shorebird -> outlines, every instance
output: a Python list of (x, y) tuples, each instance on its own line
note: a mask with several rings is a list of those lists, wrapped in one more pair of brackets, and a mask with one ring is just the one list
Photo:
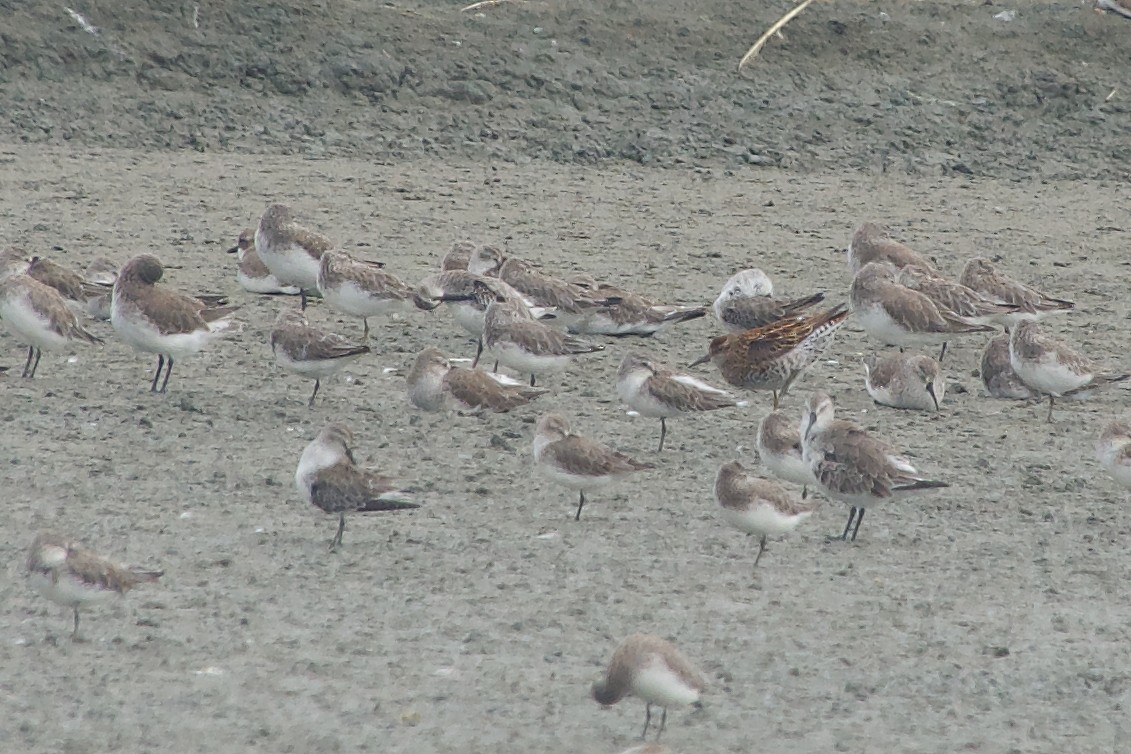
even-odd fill
[(638, 462), (625, 454), (586, 438), (572, 433), (568, 422), (562, 415), (551, 413), (538, 418), (533, 444), (533, 452), (536, 465), (552, 480), (562, 485), (579, 491), (579, 503), (575, 519), (580, 521), (580, 515), (586, 500), (585, 492), (605, 487), (636, 472), (655, 468), (651, 463)]
[(807, 499), (807, 487), (816, 483), (809, 466), (803, 461), (801, 441), (797, 423), (789, 419), (785, 413), (780, 411), (773, 411), (765, 416), (760, 422), (756, 434), (756, 446), (761, 463), (777, 478), (803, 486), (802, 499)]
[(113, 287), (118, 275), (118, 266), (104, 257), (96, 257), (88, 266), (84, 273), (85, 280), (96, 287), (97, 294), (88, 299), (86, 308), (87, 312), (92, 318), (102, 321), (108, 321), (110, 317)]
[(707, 354), (692, 363), (691, 367), (710, 361), (718, 368), (722, 376), (729, 384), (749, 390), (771, 390), (773, 394), (773, 408), (777, 409), (780, 401), (793, 383), (821, 353), (833, 334), (842, 326), (849, 314), (843, 305), (839, 305), (824, 312), (810, 315), (799, 315), (740, 333), (719, 336), (712, 340)]
[(848, 268), (854, 277), (866, 264), (877, 261), (886, 262), (898, 269), (910, 264), (921, 266), (931, 270), (935, 269), (934, 265), (924, 256), (914, 251), (907, 246), (890, 238), (888, 231), (878, 224), (865, 221), (855, 232), (847, 250)]
[(1131, 488), (1131, 424), (1121, 420), (1115, 420), (1107, 424), (1103, 429), (1096, 445), (1097, 457), (1101, 464), (1117, 483), (1126, 488)]
[(866, 390), (875, 403), (889, 407), (937, 412), (946, 390), (946, 380), (937, 361), (926, 355), (889, 354), (881, 357), (867, 357), (863, 360)]
[(750, 475), (738, 461), (731, 461), (721, 466), (717, 472), (714, 489), (715, 499), (721, 508), (722, 516), (728, 524), (750, 536), (759, 536), (759, 550), (754, 562), (755, 568), (766, 548), (769, 537), (787, 534), (812, 515), (816, 508), (815, 504), (796, 501), (791, 495), (774, 482)]
[(415, 509), (420, 505), (391, 497), (405, 494), (398, 491), (389, 478), (358, 466), (352, 452), (353, 434), (345, 424), (333, 423), (323, 428), (304, 450), (300, 458), (295, 476), (296, 487), (304, 500), (328, 514), (337, 514), (339, 518), (337, 533), (330, 544), (331, 552), (341, 545), (345, 526), (345, 514), (356, 512), (378, 512)]
[(976, 257), (967, 262), (959, 279), (962, 284), (991, 300), (1013, 305), (1019, 308), (1010, 315), (1002, 318), (1001, 323), (1010, 330), (1020, 321), (1026, 319), (1037, 319), (1048, 314), (1072, 310), (1076, 307), (1073, 302), (1061, 299), (1053, 298), (1035, 289), (1012, 279), (1000, 273), (988, 259)]
[(321, 234), (308, 230), (295, 222), (288, 207), (280, 203), (269, 207), (260, 219), (254, 237), (255, 251), (268, 270), (284, 285), (293, 285), (300, 289), (301, 307), (305, 310), (309, 294), (316, 292), (320, 261), (323, 253), (332, 248), (332, 242)]
[(394, 275), (382, 269), (382, 263), (359, 260), (342, 251), (327, 251), (322, 255), (317, 281), (318, 290), (330, 307), (347, 315), (362, 318), (364, 325), (364, 337), (369, 338), (368, 317), (406, 311), (412, 306), (416, 291)]
[(994, 331), (993, 327), (980, 324), (940, 307), (926, 294), (908, 288), (897, 281), (898, 270), (887, 263), (873, 262), (865, 265), (854, 277), (850, 294), (853, 311), (867, 336), (883, 344), (902, 348), (927, 343), (943, 343), (957, 335), (972, 333)]
[(61, 348), (76, 340), (92, 343), (102, 343), (101, 339), (88, 331), (78, 322), (75, 314), (58, 291), (24, 274), (18, 274), (0, 280), (0, 317), (16, 338), (28, 346), (28, 355), (22, 375), (25, 379), (34, 377), (44, 349), (53, 350)]
[(1010, 334), (1008, 330), (991, 339), (982, 353), (980, 365), (980, 377), (988, 395), (993, 398), (1015, 400), (1027, 400), (1040, 397), (1038, 393), (1032, 390), (1018, 377), (1011, 363), (1009, 342)]
[(648, 360), (637, 354), (629, 353), (624, 357), (618, 371), (616, 389), (621, 400), (640, 415), (651, 419), (660, 418), (661, 432), (657, 453), (663, 450), (666, 433), (666, 419), (688, 413), (715, 410), (739, 405), (732, 396), (725, 391), (708, 384), (689, 375), (681, 374), (662, 364)]
[(587, 275), (574, 276), (571, 282), (584, 290), (596, 301), (601, 302), (595, 307), (587, 310), (568, 326), (569, 333), (618, 337), (632, 336), (649, 337), (659, 334), (672, 325), (703, 317), (706, 313), (705, 307), (692, 307), (661, 304), (654, 300), (636, 293), (605, 283), (601, 283)]
[(666, 726), (667, 707), (679, 705), (697, 705), (708, 684), (701, 671), (671, 643), (657, 636), (637, 633), (629, 636), (616, 648), (608, 664), (604, 678), (592, 685), (592, 695), (595, 701), (606, 707), (614, 705), (626, 696), (633, 695), (646, 702), (646, 719), (641, 738), (645, 738), (651, 721), (653, 703), (662, 708), (661, 720), (656, 736), (657, 741)]
[(13, 276), (26, 273), (30, 265), (30, 257), (26, 251), (21, 247), (11, 246), (4, 249), (0, 254), (0, 280)]
[(1107, 11), (1113, 12), (1127, 19), (1131, 19), (1131, 0), (1095, 0), (1093, 7), (1094, 11), (1102, 15)]
[(1077, 352), (1069, 344), (1042, 333), (1036, 320), (1023, 320), (1016, 325), (1011, 332), (1009, 344), (1010, 362), (1014, 371), (1024, 384), (1036, 393), (1049, 396), (1049, 407), (1047, 419), (1051, 423), (1055, 397), (1086, 398), (1094, 390), (1128, 379), (1131, 374), (1119, 374), (1103, 373), (1095, 362)]
[(26, 274), (30, 277), (56, 290), (76, 314), (85, 314), (89, 312), (89, 303), (92, 298), (109, 294), (112, 290), (112, 284), (95, 283), (76, 272), (45, 258), (34, 256), (30, 260)]
[(303, 311), (292, 308), (283, 308), (278, 314), (270, 336), (270, 344), (276, 361), (279, 366), (298, 375), (315, 379), (314, 389), (307, 404), (312, 408), (320, 386), (320, 380), (337, 373), (371, 351), (368, 345), (355, 343), (335, 333), (310, 325)]
[(419, 353), (406, 380), (410, 402), (419, 408), (429, 411), (441, 411), (450, 400), (464, 410), (475, 411), (483, 410), (501, 413), (526, 405), (548, 391), (541, 388), (529, 387), (477, 369), (468, 369), (452, 366), (447, 357), (437, 348), (429, 347)]
[(164, 572), (132, 569), (113, 562), (57, 534), (44, 532), (36, 536), (29, 551), (26, 566), (29, 583), (47, 599), (62, 606), (73, 609), (73, 639), (78, 640), (81, 607), (88, 604), (99, 603), (124, 594), (139, 584), (156, 581)]
[(579, 286), (542, 272), (517, 257), (508, 256), (495, 246), (484, 245), (471, 255), (468, 268), (471, 273), (487, 277), (496, 277), (504, 281), (529, 299), (534, 305), (554, 309), (562, 323), (569, 326), (601, 303), (590, 298), (585, 290)]
[(301, 291), (298, 287), (281, 283), (262, 261), (255, 249), (255, 230), (246, 229), (240, 233), (236, 245), (228, 249), (227, 254), (237, 254), (237, 283), (246, 291), (257, 294), (270, 295), (299, 295)]
[(483, 345), (502, 364), (523, 373), (530, 373), (530, 386), (534, 387), (537, 374), (549, 371), (560, 371), (570, 365), (576, 356), (605, 350), (604, 346), (588, 342), (549, 326), (525, 314), (520, 314), (521, 307), (495, 291), (488, 284), (476, 283), (473, 294), (481, 306), (486, 306), (484, 318)]
[(856, 539), (866, 509), (926, 490), (948, 487), (947, 483), (923, 478), (906, 457), (900, 454), (887, 443), (870, 435), (863, 429), (850, 422), (836, 419), (833, 401), (826, 393), (818, 391), (810, 395), (802, 415), (800, 427), (804, 460), (813, 474), (818, 489), (828, 498), (850, 505), (850, 516), (840, 539), (846, 540), (855, 519), (855, 527), (852, 531), (852, 542)]
[(122, 268), (114, 285), (111, 309), (111, 324), (122, 340), (136, 350), (158, 354), (158, 366), (151, 385), (151, 392), (158, 392), (157, 384), (166, 358), (168, 364), (160, 392), (165, 393), (175, 360), (198, 352), (233, 323), (228, 318), (236, 307), (211, 307), (200, 300), (158, 285), (163, 275), (163, 265), (154, 255), (142, 254), (128, 261)]
[[(824, 293), (819, 293), (798, 299), (788, 300), (774, 299), (768, 277), (763, 285), (758, 276), (765, 276), (759, 269), (740, 271), (728, 281), (712, 307), (716, 317), (728, 331), (734, 333), (764, 326), (786, 318), (799, 315), (824, 299)], [(753, 292), (769, 289), (768, 293)]]
[(441, 259), (441, 271), (461, 270), (466, 271), (468, 266), (471, 255), (475, 252), (477, 245), (473, 242), (469, 240), (455, 241), (449, 250)]

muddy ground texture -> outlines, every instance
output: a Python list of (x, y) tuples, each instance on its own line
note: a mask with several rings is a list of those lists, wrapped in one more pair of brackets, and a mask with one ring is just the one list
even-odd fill
[[(474, 347), (443, 310), (373, 323), (375, 356), (324, 385), (314, 409), (305, 406), (311, 384), (273, 367), (266, 335), (282, 301), (240, 292), (226, 248), (273, 201), (289, 202), (302, 221), (412, 281), (425, 276), (454, 239), (494, 242), (561, 274), (583, 270), (677, 303), (707, 303), (736, 268), (761, 266), (786, 296), (825, 290), (831, 303), (848, 297), (843, 248), (860, 220), (879, 219), (954, 275), (970, 255), (989, 255), (1016, 276), (1079, 304), (1047, 325), (1114, 369), (1130, 370), (1127, 94), (1123, 89), (1131, 25), (1073, 3), (1003, 6), (835, 2), (814, 5), (740, 77), (733, 68), (746, 47), (786, 6), (526, 2), (461, 16), (456, 5), (322, 3), (111, 3), (72, 6), (100, 30), (89, 35), (60, 6), (0, 1), (0, 239), (73, 266), (150, 251), (166, 262), (168, 285), (231, 295), (244, 329), (176, 367), (166, 397), (147, 393), (154, 360), (123, 347), (107, 324), (90, 325), (107, 343), (45, 355), (35, 380), (0, 376), (0, 465), (6, 498), (0, 518), (0, 749), (27, 752), (145, 751), (620, 752), (639, 734), (644, 706), (632, 699), (604, 712), (587, 695), (615, 644), (636, 630), (669, 637), (703, 668), (712, 685), (701, 711), (673, 710), (663, 739), (676, 751), (1110, 752), (1123, 745), (1131, 673), (1127, 494), (1100, 471), (1091, 449), (1102, 422), (1127, 410), (1126, 387), (1059, 409), (1051, 427), (1041, 407), (986, 399), (976, 375), (981, 339), (953, 342), (945, 365), (950, 385), (940, 416), (875, 408), (864, 393), (860, 356), (873, 350), (851, 322), (785, 403), (798, 412), (807, 389), (828, 389), (845, 416), (890, 439), (949, 490), (869, 512), (855, 545), (825, 541), (843, 528), (847, 510), (831, 503), (752, 568), (755, 544), (722, 524), (710, 495), (716, 467), (735, 457), (757, 469), (752, 433), (770, 398), (756, 393), (749, 408), (671, 421), (665, 453), (654, 458), (658, 423), (628, 416), (612, 388), (617, 363), (630, 347), (679, 366), (700, 356), (717, 327), (701, 319), (651, 341), (619, 341), (544, 382), (553, 391), (527, 410), (483, 418), (419, 413), (407, 403), (399, 374), (426, 344), (469, 357)], [(332, 419), (354, 426), (359, 460), (399, 478), (423, 506), (411, 514), (352, 518), (340, 553), (326, 553), (336, 522), (299, 501), (291, 480), (301, 448)], [(84, 613), (85, 644), (69, 641), (70, 615), (31, 592), (23, 580), (24, 551), (39, 528), (60, 530), (121, 561), (165, 569), (161, 582)], [(583, 432), (657, 465), (656, 470), (594, 495), (577, 523), (574, 497), (533, 472), (529, 447), (536, 416), (559, 409)], [(314, 304), (311, 319), (360, 338), (361, 326)], [(26, 352), (0, 326), (0, 363), (20, 370)]]

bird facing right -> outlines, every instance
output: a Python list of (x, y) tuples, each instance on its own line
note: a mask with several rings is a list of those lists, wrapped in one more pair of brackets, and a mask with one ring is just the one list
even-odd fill
[(1114, 420), (1107, 424), (1102, 431), (1096, 445), (1097, 458), (1113, 479), (1123, 487), (1131, 489), (1131, 424), (1121, 420)]
[(802, 414), (800, 428), (804, 460), (812, 472), (819, 490), (827, 497), (850, 505), (850, 516), (840, 539), (847, 540), (850, 528), (854, 542), (866, 509), (882, 503), (897, 500), (922, 491), (950, 486), (945, 482), (929, 480), (921, 476), (908, 459), (885, 442), (871, 436), (863, 429), (850, 422), (835, 419), (835, 408), (831, 397), (822, 391), (811, 393)]
[(280, 310), (270, 335), (270, 345), (277, 364), (288, 371), (315, 380), (314, 389), (308, 401), (308, 407), (313, 406), (320, 387), (321, 380), (337, 373), (371, 351), (368, 345), (352, 342), (340, 335), (311, 325), (302, 310), (286, 307)]
[(626, 696), (633, 695), (646, 702), (646, 719), (641, 738), (645, 738), (651, 721), (653, 703), (663, 709), (656, 740), (660, 738), (666, 724), (667, 707), (679, 705), (698, 705), (702, 694), (706, 690), (707, 682), (701, 671), (670, 642), (657, 636), (638, 633), (629, 636), (616, 648), (608, 664), (604, 678), (592, 685), (592, 695), (595, 701), (605, 707), (612, 706)]
[(909, 354), (893, 353), (878, 357), (864, 357), (865, 383), (867, 392), (877, 404), (896, 408), (938, 412), (946, 390), (946, 380), (937, 361), (929, 356), (922, 354)]
[(751, 536), (759, 536), (759, 550), (754, 562), (755, 567), (766, 550), (768, 537), (787, 534), (812, 515), (816, 508), (816, 503), (798, 501), (779, 485), (774, 482), (751, 475), (737, 460), (721, 465), (717, 473), (714, 488), (715, 498), (720, 507), (724, 520), (733, 527)]

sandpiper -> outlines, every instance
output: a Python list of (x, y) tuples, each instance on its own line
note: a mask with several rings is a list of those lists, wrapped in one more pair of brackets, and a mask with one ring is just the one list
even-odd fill
[(818, 391), (811, 394), (802, 413), (800, 428), (804, 460), (813, 474), (818, 488), (825, 496), (850, 505), (850, 516), (840, 539), (846, 540), (855, 519), (851, 540), (855, 540), (867, 508), (926, 490), (948, 487), (947, 483), (923, 478), (906, 457), (851, 422), (835, 419), (835, 409), (831, 398), (826, 393)]
[(160, 392), (165, 393), (175, 360), (199, 351), (232, 324), (229, 317), (236, 307), (210, 307), (200, 300), (158, 285), (163, 275), (163, 265), (154, 255), (142, 254), (131, 259), (122, 268), (114, 285), (111, 309), (111, 324), (122, 340), (135, 350), (158, 354), (158, 366), (151, 385), (151, 392), (158, 392), (157, 384), (166, 359), (168, 364)]
[(803, 461), (801, 441), (797, 423), (789, 418), (783, 411), (773, 411), (765, 416), (760, 422), (756, 434), (756, 446), (761, 463), (777, 478), (803, 486), (802, 499), (807, 499), (807, 487), (816, 483), (808, 465)]
[(722, 376), (729, 384), (749, 390), (771, 390), (773, 394), (773, 408), (777, 409), (782, 398), (796, 379), (813, 363), (830, 341), (830, 337), (843, 325), (849, 314), (842, 304), (823, 312), (810, 315), (799, 315), (746, 331), (717, 337), (711, 341), (708, 353), (690, 365), (694, 366), (710, 361), (718, 368)]
[(885, 262), (872, 262), (863, 266), (853, 279), (851, 290), (851, 303), (858, 322), (869, 337), (883, 344), (902, 348), (927, 343), (944, 343), (957, 335), (993, 331), (993, 327), (977, 323), (939, 306), (925, 294), (908, 288), (897, 281), (898, 270)]
[(1070, 301), (1050, 297), (1040, 291), (1012, 279), (998, 271), (990, 260), (976, 256), (967, 262), (959, 279), (962, 284), (991, 300), (1014, 305), (1020, 308), (1012, 314), (1001, 319), (1006, 328), (1012, 329), (1016, 323), (1024, 319), (1037, 319), (1047, 314), (1068, 311), (1075, 308), (1075, 304)]
[(18, 274), (0, 280), (0, 317), (16, 338), (28, 346), (28, 355), (22, 375), (26, 379), (34, 376), (44, 349), (53, 350), (61, 348), (76, 340), (92, 343), (102, 343), (101, 339), (88, 331), (79, 323), (74, 312), (58, 291), (24, 274)]
[(260, 259), (255, 247), (255, 230), (246, 229), (240, 233), (236, 246), (228, 249), (227, 254), (237, 254), (237, 283), (245, 290), (252, 293), (268, 295), (299, 295), (300, 289), (295, 286), (282, 284)]
[(1093, 10), (1097, 13), (1103, 15), (1107, 10), (1128, 19), (1131, 19), (1131, 0), (1094, 0)]
[(1038, 393), (1029, 388), (1017, 375), (1012, 366), (1009, 347), (1010, 335), (1008, 330), (991, 339), (982, 353), (980, 365), (980, 377), (988, 395), (993, 398), (1012, 400), (1027, 400), (1041, 397)]
[(537, 374), (565, 369), (579, 355), (603, 351), (604, 346), (580, 339), (516, 311), (521, 308), (485, 284), (477, 283), (473, 289), (480, 306), (486, 305), (484, 320), (483, 343), (499, 362), (522, 373), (530, 373), (530, 385), (534, 387)]
[(1067, 397), (1078, 399), (1088, 398), (1092, 391), (1129, 378), (1131, 374), (1104, 373), (1095, 362), (1079, 353), (1066, 343), (1043, 333), (1035, 320), (1022, 320), (1011, 331), (1009, 346), (1011, 367), (1025, 385), (1038, 394), (1049, 396), (1049, 407), (1047, 419), (1051, 423), (1055, 397)]
[(721, 509), (722, 516), (727, 523), (748, 535), (759, 537), (759, 550), (754, 562), (757, 566), (771, 536), (780, 536), (792, 532), (799, 524), (812, 515), (816, 508), (814, 503), (799, 502), (779, 485), (771, 481), (750, 475), (738, 461), (731, 461), (721, 466), (717, 472), (714, 489), (715, 498)]
[(569, 333), (618, 337), (633, 336), (650, 337), (661, 333), (672, 325), (704, 317), (707, 309), (701, 306), (688, 306), (666, 305), (644, 296), (606, 283), (601, 283), (587, 275), (574, 276), (571, 282), (586, 291), (600, 305), (586, 310), (574, 321), (568, 324)]
[(1131, 488), (1131, 425), (1122, 420), (1115, 420), (1108, 423), (1103, 429), (1096, 445), (1097, 458), (1115, 481), (1124, 487)]
[(88, 298), (86, 308), (87, 312), (92, 318), (102, 321), (108, 321), (110, 317), (113, 287), (118, 275), (118, 266), (104, 257), (97, 257), (90, 262), (84, 273), (85, 280), (96, 288), (97, 294)]
[(726, 392), (689, 375), (678, 373), (663, 364), (646, 359), (637, 354), (629, 353), (623, 359), (618, 371), (616, 390), (622, 401), (642, 416), (660, 420), (661, 432), (657, 453), (663, 450), (666, 433), (666, 419), (688, 413), (716, 410), (738, 405), (733, 396)]
[(300, 458), (295, 476), (296, 487), (304, 499), (326, 513), (339, 515), (339, 523), (336, 535), (330, 544), (331, 552), (341, 545), (345, 526), (345, 514), (355, 512), (380, 512), (420, 508), (418, 504), (395, 498), (405, 494), (398, 491), (389, 478), (358, 466), (352, 452), (353, 434), (345, 424), (333, 423), (323, 428), (304, 450)]
[(327, 251), (322, 255), (317, 281), (318, 289), (329, 307), (348, 315), (362, 318), (364, 325), (364, 337), (369, 338), (368, 317), (392, 314), (405, 311), (412, 307), (416, 291), (394, 275), (382, 269), (383, 264), (355, 259), (344, 251)]
[(878, 261), (886, 262), (898, 269), (910, 264), (915, 264), (934, 271), (934, 266), (926, 257), (914, 251), (905, 245), (890, 238), (889, 232), (877, 223), (865, 222), (855, 232), (847, 250), (848, 265), (850, 272), (854, 277), (867, 263)]
[(164, 572), (132, 569), (113, 562), (55, 533), (43, 532), (36, 536), (29, 551), (26, 566), (29, 583), (47, 599), (62, 606), (73, 609), (73, 639), (78, 639), (81, 606), (105, 601), (124, 594), (139, 584), (156, 581)]
[(270, 336), (270, 344), (277, 363), (281, 367), (296, 374), (315, 380), (314, 389), (307, 404), (312, 407), (320, 386), (320, 380), (337, 373), (371, 351), (367, 345), (352, 342), (338, 334), (310, 325), (303, 311), (293, 308), (283, 308), (278, 314)]
[(875, 403), (889, 407), (937, 412), (946, 390), (946, 380), (942, 373), (939, 363), (929, 356), (894, 353), (880, 357), (870, 356), (863, 359), (866, 390)]
[(429, 347), (419, 353), (406, 379), (410, 402), (419, 408), (429, 411), (441, 411), (450, 400), (464, 410), (475, 411), (483, 410), (501, 413), (526, 405), (548, 391), (542, 388), (530, 387), (514, 382), (500, 375), (492, 375), (477, 369), (467, 369), (453, 366), (445, 355), (437, 348)]
[(12, 276), (26, 273), (30, 265), (30, 257), (27, 252), (22, 247), (11, 246), (4, 249), (0, 254), (0, 280)]
[(708, 684), (701, 671), (671, 643), (657, 636), (637, 633), (627, 637), (615, 650), (608, 664), (604, 678), (593, 685), (592, 694), (595, 701), (606, 707), (615, 704), (626, 696), (633, 695), (646, 702), (646, 719), (641, 738), (645, 738), (651, 721), (651, 708), (653, 704), (662, 707), (661, 721), (655, 737), (657, 741), (666, 726), (667, 707), (679, 705), (697, 705)]
[(260, 219), (254, 237), (255, 250), (260, 259), (281, 284), (295, 286), (300, 289), (301, 305), (305, 309), (308, 296), (316, 292), (320, 261), (323, 253), (332, 248), (333, 244), (328, 238), (301, 226), (294, 221), (289, 208), (281, 203), (269, 207)]
[(799, 315), (825, 298), (822, 292), (805, 297), (791, 300), (774, 299), (772, 284), (761, 270), (750, 269), (741, 271), (728, 280), (712, 307), (717, 319), (732, 333), (764, 326), (788, 317)]
[(441, 259), (441, 271), (462, 270), (466, 271), (472, 254), (476, 251), (477, 246), (473, 241), (467, 240), (463, 240), (454, 242), (449, 250)]
[(56, 290), (76, 314), (88, 312), (90, 299), (111, 292), (112, 285), (95, 284), (76, 272), (46, 258), (34, 256), (30, 259), (26, 274), (30, 277)]
[(576, 285), (542, 272), (517, 257), (505, 255), (503, 251), (492, 245), (483, 245), (471, 257), (467, 270), (478, 275), (499, 278), (530, 299), (535, 305), (554, 309), (563, 324), (570, 325), (600, 303), (590, 298), (585, 290)]
[(552, 480), (569, 488), (579, 490), (579, 503), (574, 520), (579, 520), (582, 509), (586, 501), (586, 492), (605, 487), (639, 471), (653, 469), (653, 464), (638, 462), (625, 454), (586, 438), (572, 433), (568, 422), (562, 415), (552, 413), (541, 416), (537, 423), (533, 444), (534, 459), (537, 466)]

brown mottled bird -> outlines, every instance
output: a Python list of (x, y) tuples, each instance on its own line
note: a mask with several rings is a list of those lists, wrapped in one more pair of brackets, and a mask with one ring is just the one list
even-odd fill
[(322, 379), (337, 373), (372, 350), (367, 345), (352, 342), (340, 335), (311, 325), (302, 310), (284, 307), (278, 314), (270, 336), (270, 343), (277, 364), (287, 370), (305, 377), (315, 379), (315, 385), (307, 406), (313, 406)]
[(449, 401), (466, 410), (503, 413), (528, 404), (548, 391), (542, 388), (530, 387), (513, 382), (508, 384), (501, 375), (493, 375), (478, 369), (467, 369), (453, 366), (445, 355), (437, 348), (429, 347), (419, 353), (406, 379), (409, 399), (414, 406), (429, 411), (440, 411)]
[(295, 477), (296, 487), (305, 500), (326, 513), (339, 515), (339, 523), (336, 535), (330, 544), (331, 552), (341, 545), (345, 526), (345, 514), (355, 512), (378, 512), (404, 510), (419, 508), (418, 504), (396, 499), (390, 496), (402, 495), (388, 477), (358, 466), (352, 452), (353, 434), (345, 424), (335, 423), (323, 428), (304, 450), (299, 461)]
[(75, 314), (59, 292), (47, 285), (24, 274), (15, 274), (0, 280), (0, 317), (18, 340), (28, 345), (28, 355), (22, 377), (33, 378), (39, 364), (43, 349), (53, 350), (61, 348), (75, 340), (97, 343), (103, 342), (79, 324)]
[(105, 601), (124, 594), (139, 584), (156, 581), (164, 572), (132, 569), (115, 563), (55, 533), (44, 532), (37, 535), (30, 548), (26, 565), (29, 583), (45, 597), (57, 604), (73, 609), (74, 623), (72, 638), (77, 640), (79, 629), (79, 610), (81, 606)]
[(962, 284), (991, 300), (1015, 306), (1017, 309), (1008, 316), (1001, 318), (1001, 323), (1010, 330), (1019, 322), (1026, 319), (1038, 319), (1048, 314), (1069, 311), (1075, 308), (1075, 304), (1070, 301), (1051, 297), (1036, 289), (1014, 280), (998, 271), (990, 260), (976, 256), (967, 262), (959, 279)]

